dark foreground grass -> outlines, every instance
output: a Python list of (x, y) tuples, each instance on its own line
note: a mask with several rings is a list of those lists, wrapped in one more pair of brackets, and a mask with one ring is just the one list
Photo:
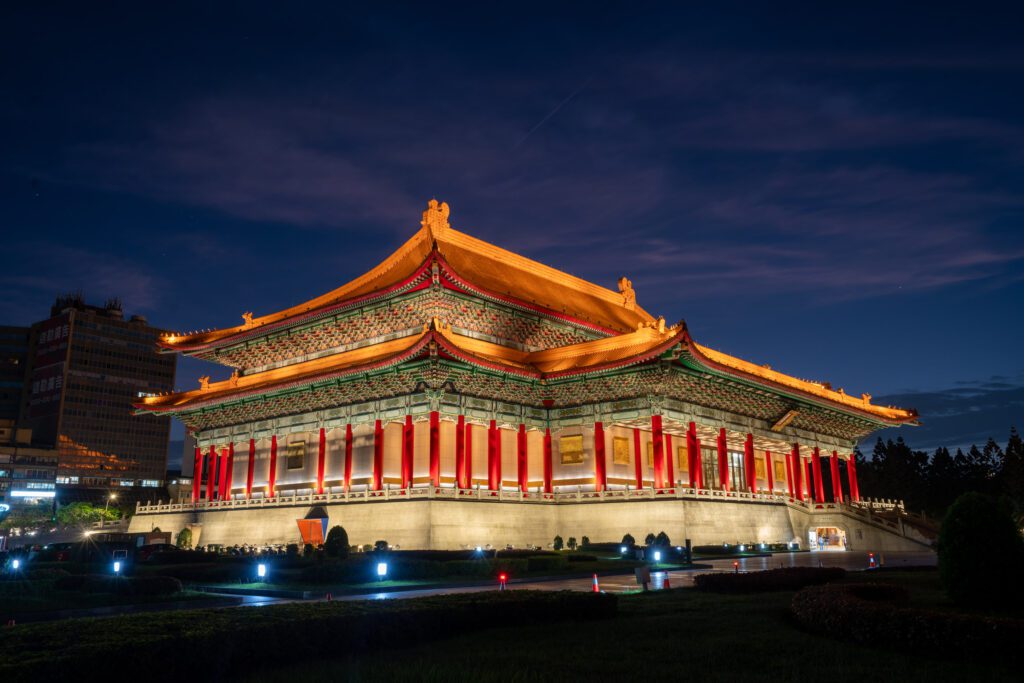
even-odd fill
[[(964, 661), (954, 652), (903, 653), (847, 643), (800, 630), (789, 614), (793, 591), (740, 596), (707, 594), (689, 588), (620, 597), (618, 617), (598, 622), (569, 622), (491, 629), (405, 649), (396, 641), (396, 648), (338, 660), (326, 659), (262, 671), (245, 679), (265, 682), (370, 681), (443, 681), (650, 680), (737, 681), (765, 680), (844, 681), (1019, 681), (1021, 676), (1004, 661)], [(912, 603), (943, 607), (935, 573), (886, 573), (876, 579), (909, 586)]]
[(21, 595), (0, 597), (0, 619), (5, 625), (10, 619), (19, 620), (25, 617), (42, 613), (116, 606), (159, 604), (210, 600), (210, 594), (186, 590), (173, 594), (157, 596), (133, 595), (122, 595), (107, 593), (88, 593), (77, 591), (61, 591), (54, 590), (45, 592), (35, 591), (27, 591)]

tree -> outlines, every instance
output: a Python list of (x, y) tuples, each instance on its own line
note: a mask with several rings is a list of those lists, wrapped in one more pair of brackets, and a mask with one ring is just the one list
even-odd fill
[(631, 534), (627, 533), (622, 538), (621, 544), (628, 547), (628, 548), (632, 548), (635, 544), (635, 538)]
[(30, 531), (40, 529), (52, 523), (52, 512), (49, 504), (42, 504), (13, 508), (0, 522), (0, 530), (17, 529), (24, 531)]
[(567, 546), (570, 550), (574, 551), (577, 547), (577, 538), (570, 536), (567, 542)]
[(648, 533), (645, 539), (645, 545), (650, 546), (655, 543), (656, 537), (654, 533)]
[(61, 507), (56, 513), (57, 521), (64, 526), (86, 526), (103, 520), (115, 520), (120, 518), (120, 511), (116, 508), (109, 508), (105, 509), (87, 502), (76, 502)]
[(941, 526), (938, 547), (940, 578), (950, 598), (959, 604), (976, 605), (1006, 604), (1019, 601), (1023, 595), (1017, 575), (1020, 564), (1024, 559), (1024, 544), (1010, 512), (991, 497), (975, 492), (969, 492), (959, 497), (950, 508)]
[(374, 544), (374, 550), (379, 551), (387, 551), (389, 547), (388, 541), (384, 540), (377, 540)]
[(348, 556), (349, 546), (348, 536), (346, 530), (341, 526), (336, 525), (329, 530), (324, 546), (326, 554), (330, 557), (344, 559)]
[(181, 549), (191, 549), (193, 540), (192, 539), (192, 531), (188, 528), (183, 528), (178, 534), (176, 538), (176, 546)]
[(1024, 517), (1024, 442), (1014, 426), (1011, 431), (1003, 457), (1003, 463), (1000, 475), (1002, 493), (1009, 497), (1013, 504), (1015, 516), (1019, 526)]
[(558, 551), (562, 550), (564, 543), (562, 538), (560, 535), (556, 535), (553, 540), (552, 546), (554, 550)]
[(671, 545), (670, 539), (664, 531), (658, 533), (653, 544), (662, 547), (666, 547)]
[(590, 545), (590, 540), (588, 536), (584, 535), (581, 539), (581, 547), (585, 548)]

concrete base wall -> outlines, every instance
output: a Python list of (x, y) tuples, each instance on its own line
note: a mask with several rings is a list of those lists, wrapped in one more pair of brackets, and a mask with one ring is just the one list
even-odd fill
[[(808, 547), (808, 531), (817, 527), (837, 527), (845, 531), (850, 550), (922, 550), (922, 544), (844, 513), (812, 513), (780, 503), (747, 503), (734, 501), (668, 499), (589, 503), (531, 504), (527, 503), (433, 500), (335, 504), (322, 506), (329, 516), (329, 526), (343, 525), (352, 544), (370, 544), (382, 539), (406, 549), (456, 549), (478, 545), (495, 547), (536, 545), (547, 548), (555, 535), (580, 539), (585, 535), (594, 541), (617, 541), (630, 532), (640, 543), (648, 533), (665, 531), (676, 544), (689, 537), (695, 545), (747, 542), (798, 542), (802, 548)], [(308, 505), (244, 509), (145, 514), (133, 516), (129, 531), (149, 531), (155, 527), (175, 534), (187, 525), (201, 528), (199, 545), (270, 545), (298, 543), (301, 539), (296, 521), (311, 511)]]

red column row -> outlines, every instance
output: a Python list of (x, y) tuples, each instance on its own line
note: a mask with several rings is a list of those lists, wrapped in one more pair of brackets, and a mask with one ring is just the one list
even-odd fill
[(753, 435), (748, 432), (744, 445), (744, 457), (745, 473), (748, 489), (751, 493), (756, 492), (756, 473)]
[(717, 447), (719, 480), (721, 490), (728, 492), (730, 489), (728, 466), (728, 459), (726, 435), (725, 429), (721, 428), (718, 436)]

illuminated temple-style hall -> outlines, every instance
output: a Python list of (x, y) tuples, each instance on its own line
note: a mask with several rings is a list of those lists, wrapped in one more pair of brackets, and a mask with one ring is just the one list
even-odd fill
[(821, 548), (919, 549), (923, 543), (911, 531), (876, 517), (861, 504), (852, 452), (857, 441), (879, 428), (916, 422), (916, 412), (872, 404), (869, 395), (852, 396), (827, 384), (803, 381), (695, 343), (683, 322), (671, 325), (641, 309), (631, 282), (623, 276), (612, 291), (458, 232), (450, 226), (448, 204), (430, 201), (417, 232), (383, 263), (342, 287), (292, 308), (258, 318), (247, 312), (238, 327), (163, 337), (162, 349), (229, 366), (224, 380), (202, 379), (196, 390), (141, 399), (139, 413), (171, 414), (182, 420), (197, 440), (192, 501), (140, 506), (131, 524), (168, 530), (189, 526), (202, 544), (261, 544), (319, 540), (321, 518), (346, 527), (353, 544), (384, 539), (407, 548), (547, 545), (556, 534), (615, 540), (661, 530), (702, 544), (739, 541), (807, 544), (826, 536)]

